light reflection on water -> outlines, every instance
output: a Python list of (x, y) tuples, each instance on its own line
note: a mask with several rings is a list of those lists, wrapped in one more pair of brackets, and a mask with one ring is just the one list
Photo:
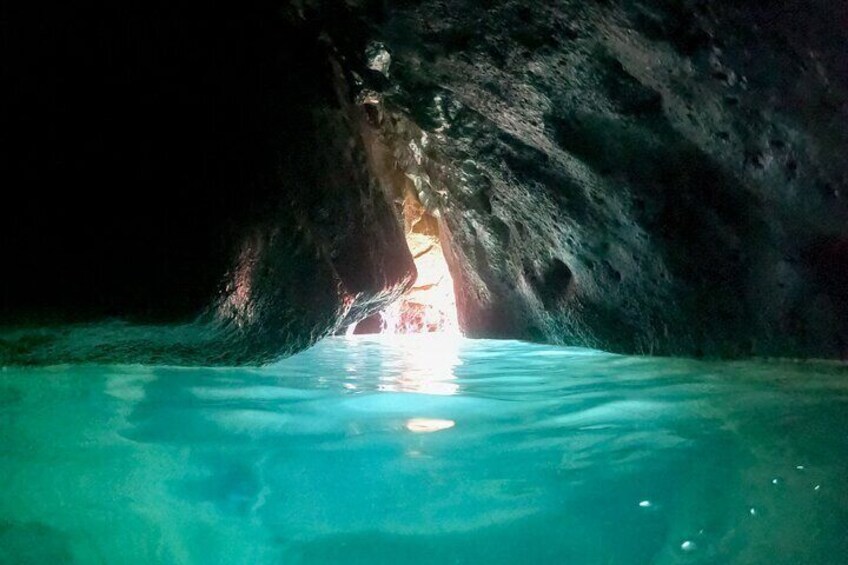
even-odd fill
[(0, 371), (0, 564), (30, 558), (30, 562), (135, 563), (820, 563), (837, 562), (848, 550), (848, 482), (848, 391), (845, 368), (832, 364), (719, 363), (623, 357), (579, 349), (423, 335), (335, 338), (290, 359), (262, 369), (185, 369), (162, 367), (82, 367)]
[(381, 341), (400, 350), (400, 362), (392, 361), (397, 364), (381, 375), (378, 390), (386, 392), (401, 392), (437, 395), (453, 395), (459, 393), (459, 388), (454, 371), (462, 363), (459, 354), (462, 339), (457, 335), (451, 334), (435, 333), (431, 334), (414, 334), (405, 336), (393, 335), (384, 336)]

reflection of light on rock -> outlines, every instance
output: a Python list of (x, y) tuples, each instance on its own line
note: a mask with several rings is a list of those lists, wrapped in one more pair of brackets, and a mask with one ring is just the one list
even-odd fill
[(455, 422), (452, 420), (423, 418), (412, 418), (406, 422), (406, 428), (413, 433), (430, 433), (445, 430), (455, 426)]
[[(398, 300), (383, 310), (373, 314), (347, 328), (346, 335), (380, 333), (389, 335), (427, 333), (444, 333), (460, 335), (453, 281), (442, 247), (441, 236), (445, 227), (440, 223), (438, 211), (433, 203), (428, 203), (434, 193), (426, 174), (421, 175), (406, 173), (407, 183), (398, 189), (403, 193), (402, 212), (406, 242), (413, 259), (417, 275), (413, 286)], [(419, 166), (424, 158), (422, 147), (426, 147), (427, 136), (422, 133), (421, 148), (413, 140), (408, 147)]]
[(391, 55), (388, 51), (383, 43), (379, 42), (372, 42), (367, 46), (365, 54), (366, 56), (367, 67), (388, 77), (391, 63)]
[(254, 316), (254, 310), (255, 306), (252, 287), (254, 281), (256, 266), (264, 252), (264, 242), (259, 235), (254, 235), (243, 240), (235, 269), (226, 285), (224, 298), (219, 307), (219, 314), (222, 318), (234, 321), (240, 328), (249, 324)]
[(403, 297), (383, 312), (384, 333), (398, 334), (432, 332), (459, 333), (453, 282), (438, 237), (415, 233), (407, 233), (407, 242), (414, 258), (418, 275), (414, 287)]
[(455, 395), (459, 390), (459, 386), (455, 381), (454, 368), (461, 364), (459, 356), (460, 339), (458, 335), (446, 334), (419, 334), (421, 335), (386, 336), (396, 341), (401, 352), (400, 365), (400, 373), (384, 376), (378, 390), (390, 392), (405, 392), (436, 395)]

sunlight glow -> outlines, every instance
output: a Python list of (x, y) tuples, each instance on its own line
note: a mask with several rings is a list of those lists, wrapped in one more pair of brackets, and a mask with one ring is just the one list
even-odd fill
[(412, 418), (406, 422), (406, 429), (414, 433), (430, 433), (449, 429), (455, 426), (455, 422), (452, 420), (439, 419), (421, 418)]
[(384, 338), (397, 342), (402, 353), (400, 373), (385, 377), (377, 389), (387, 392), (400, 392), (447, 396), (457, 394), (459, 390), (454, 369), (461, 364), (459, 355), (460, 339), (457, 335), (441, 333), (386, 336)]
[(383, 312), (383, 334), (399, 334), (437, 332), (460, 336), (453, 282), (438, 237), (416, 233), (406, 233), (407, 242), (414, 258), (418, 275), (414, 287), (403, 297)]

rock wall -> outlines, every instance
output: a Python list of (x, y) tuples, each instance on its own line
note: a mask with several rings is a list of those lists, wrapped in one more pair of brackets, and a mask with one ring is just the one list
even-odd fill
[(351, 103), (349, 89), (317, 27), (295, 24), (274, 6), (226, 11), (208, 7), (202, 12), (152, 3), (138, 8), (122, 5), (88, 11), (81, 6), (17, 6), (10, 9), (7, 52), (14, 55), (4, 71), (10, 90), (3, 109), (2, 128), (11, 143), (1, 162), (5, 204), (2, 208), (3, 273), (0, 294), (0, 363), (141, 362), (180, 364), (262, 363), (298, 350), (395, 300), (414, 281), (414, 268), (395, 211), (370, 171), (360, 133), (364, 112)]
[(2, 70), (7, 89), (1, 125), (8, 144), (0, 173), (9, 196), (2, 212), (3, 272), (0, 293), (0, 362), (127, 361), (178, 363), (252, 363), (295, 351), (388, 304), (410, 285), (415, 273), (390, 196), (404, 182), (435, 219), (456, 286), (460, 326), (471, 336), (524, 338), (632, 353), (711, 356), (845, 357), (848, 353), (848, 214), (846, 154), (848, 8), (839, 3), (625, 0), (535, 2), (512, 0), (294, 0), (248, 9), (194, 12), (172, 3), (162, 7), (13, 6), (3, 23), (11, 59)]
[[(373, 2), (361, 4), (372, 43), (363, 50), (366, 81), (363, 87), (380, 120), (378, 128), (445, 227), (457, 290), (461, 325), (471, 336), (518, 337), (632, 353), (709, 356), (845, 357), (848, 352), (848, 212), (846, 152), (848, 9), (839, 3), (741, 3), (728, 1), (562, 2), (420, 0), (374, 8)], [(388, 70), (372, 64), (376, 45), (388, 53)]]

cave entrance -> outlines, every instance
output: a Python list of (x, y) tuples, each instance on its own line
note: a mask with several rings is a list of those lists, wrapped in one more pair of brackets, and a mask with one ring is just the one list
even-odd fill
[(413, 287), (400, 299), (384, 310), (361, 321), (347, 331), (356, 334), (405, 334), (434, 333), (459, 334), (455, 294), (453, 282), (443, 250), (438, 219), (424, 208), (413, 190), (406, 189), (402, 202), (402, 213), (406, 242), (413, 257), (417, 272), (417, 277)]

